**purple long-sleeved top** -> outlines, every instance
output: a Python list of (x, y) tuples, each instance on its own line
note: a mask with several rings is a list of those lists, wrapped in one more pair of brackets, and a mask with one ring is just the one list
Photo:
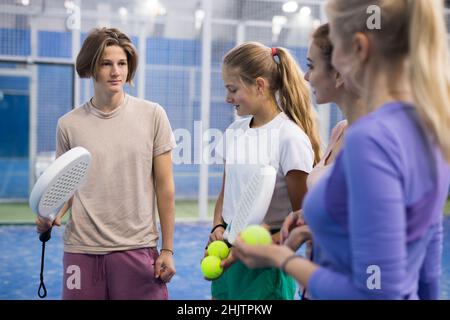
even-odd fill
[(439, 280), (441, 268), (442, 242), (442, 213), (449, 186), (449, 168), (440, 151), (427, 140), (419, 124), (414, 107), (399, 103), (389, 103), (357, 121), (347, 130), (344, 147), (330, 170), (307, 194), (304, 204), (305, 219), (314, 234), (314, 261), (321, 266), (311, 276), (308, 286), (313, 299), (437, 299), (439, 295)]

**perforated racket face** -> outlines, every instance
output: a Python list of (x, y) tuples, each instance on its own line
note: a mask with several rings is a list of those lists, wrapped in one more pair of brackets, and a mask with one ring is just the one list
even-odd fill
[(73, 195), (80, 184), (84, 181), (89, 164), (88, 162), (81, 160), (69, 168), (56, 177), (50, 188), (46, 190), (42, 196), (39, 205), (39, 214), (44, 215), (48, 212), (53, 212), (57, 208), (61, 206)]
[(265, 216), (270, 205), (276, 181), (276, 170), (271, 166), (261, 166), (250, 178), (242, 192), (237, 206), (235, 215), (225, 231), (224, 237), (229, 243), (233, 244), (239, 233), (246, 227), (251, 224), (260, 224)]
[(53, 163), (49, 167), (39, 178), (32, 190), (29, 201), (31, 209), (42, 217), (53, 219), (65, 202), (69, 200), (85, 180), (88, 170), (91, 158), (90, 153), (85, 149), (81, 147), (76, 147), (63, 154)]

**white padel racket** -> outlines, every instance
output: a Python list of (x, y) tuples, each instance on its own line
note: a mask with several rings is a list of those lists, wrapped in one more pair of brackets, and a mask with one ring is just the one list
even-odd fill
[[(91, 160), (91, 156), (88, 150), (82, 147), (75, 147), (59, 157), (49, 166), (39, 178), (34, 186), (30, 195), (29, 202), (30, 208), (37, 214), (42, 217), (53, 221), (61, 208), (70, 199), (85, 180)], [(41, 233), (39, 238), (42, 242), (41, 269), (40, 279), (41, 281), (38, 293), (39, 297), (44, 298), (47, 294), (43, 279), (45, 244), (51, 237), (51, 227), (48, 231)], [(44, 294), (40, 293), (43, 288)]]
[(240, 232), (249, 225), (254, 224), (261, 224), (268, 210), (274, 191), (276, 180), (277, 171), (273, 166), (267, 165), (262, 165), (259, 169), (254, 171), (243, 190), (236, 208), (236, 212), (232, 221), (228, 224), (223, 236), (230, 244), (233, 244)]

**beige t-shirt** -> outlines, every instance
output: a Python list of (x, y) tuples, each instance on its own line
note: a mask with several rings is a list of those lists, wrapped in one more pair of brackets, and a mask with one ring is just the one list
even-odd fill
[(66, 226), (64, 237), (64, 252), (77, 253), (104, 254), (109, 252), (156, 246), (159, 235), (156, 223), (156, 204), (153, 174), (153, 158), (171, 150), (176, 146), (174, 137), (166, 114), (162, 107), (157, 104), (126, 95), (123, 104), (110, 113), (101, 112), (89, 102), (59, 118), (57, 130), (57, 157), (78, 145), (85, 148), (93, 155), (86, 182), (75, 194), (72, 206), (72, 213)]

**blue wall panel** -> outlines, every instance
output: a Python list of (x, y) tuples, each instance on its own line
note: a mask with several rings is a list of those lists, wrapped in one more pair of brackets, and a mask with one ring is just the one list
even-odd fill
[(30, 39), (30, 31), (22, 29), (10, 29), (0, 28), (0, 55), (26, 56), (31, 54)]
[(67, 58), (71, 58), (72, 37), (70, 32), (60, 32), (40, 31), (38, 34), (38, 55), (42, 57), (50, 57)]
[(38, 97), (38, 141), (37, 148), (38, 152), (55, 151), (55, 139), (57, 119), (72, 109), (73, 100), (72, 95), (72, 67), (66, 66), (40, 65), (38, 71), (38, 90), (40, 93)]

